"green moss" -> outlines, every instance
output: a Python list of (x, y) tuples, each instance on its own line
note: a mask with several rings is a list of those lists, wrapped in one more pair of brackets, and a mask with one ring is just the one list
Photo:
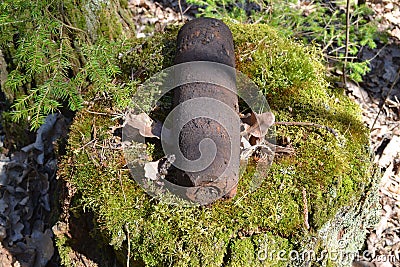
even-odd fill
[(232, 240), (231, 245), (229, 248), (228, 261), (226, 266), (234, 267), (249, 266), (255, 267), (262, 266), (287, 266), (288, 260), (288, 253), (292, 248), (288, 240), (268, 233), (262, 233), (264, 234), (259, 234), (248, 237)]
[[(219, 201), (208, 207), (184, 208), (162, 204), (151, 198), (134, 182), (126, 168), (122, 153), (118, 150), (104, 149), (102, 145), (115, 138), (108, 128), (116, 124), (112, 117), (89, 113), (85, 109), (78, 113), (71, 128), (68, 153), (60, 167), (60, 175), (79, 190), (83, 206), (94, 211), (101, 231), (115, 248), (122, 260), (126, 259), (128, 231), (132, 257), (150, 266), (271, 266), (286, 265), (275, 257), (261, 261), (258, 254), (264, 245), (277, 250), (299, 249), (304, 240), (317, 236), (317, 231), (336, 215), (338, 210), (358, 202), (364, 189), (369, 186), (368, 132), (360, 120), (360, 113), (356, 106), (341, 93), (328, 88), (319, 52), (315, 49), (281, 37), (267, 25), (229, 25), (232, 30), (235, 43), (238, 69), (253, 79), (262, 89), (279, 121), (307, 121), (326, 125), (339, 131), (338, 139), (324, 129), (280, 126), (275, 128), (278, 138), (289, 138), (296, 151), (295, 155), (279, 158), (274, 162), (261, 187), (251, 194), (244, 193), (254, 172), (254, 166), (250, 166), (240, 182), (237, 196), (230, 201)], [(115, 46), (114, 57), (120, 55), (121, 83), (128, 82), (134, 72), (134, 81), (128, 86), (120, 86), (120, 93), (126, 97), (133, 96), (135, 85), (172, 64), (177, 29), (173, 28), (162, 34), (149, 39), (130, 40)], [(91, 110), (103, 111), (111, 106), (117, 113), (120, 104), (99, 100)], [(310, 230), (304, 229), (304, 213), (303, 189), (307, 194)]]
[(67, 267), (72, 266), (72, 263), (70, 259), (70, 255), (72, 251), (72, 248), (66, 244), (68, 240), (66, 236), (62, 235), (63, 236), (57, 236), (56, 239), (56, 247), (57, 247), (61, 262), (62, 265)]

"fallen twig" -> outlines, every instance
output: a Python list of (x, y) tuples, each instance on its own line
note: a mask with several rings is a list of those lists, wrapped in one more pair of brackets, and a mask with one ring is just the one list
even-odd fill
[(350, 0), (346, 0), (346, 28), (345, 47), (345, 52), (343, 68), (343, 80), (344, 86), (346, 86), (347, 80), (346, 73), (347, 61), (349, 46), (349, 39), (350, 29), (349, 25), (350, 21)]
[(303, 211), (304, 219), (304, 223), (307, 230), (310, 228), (308, 220), (308, 208), (307, 195), (306, 190), (303, 186), (302, 193), (303, 203), (304, 207)]
[(384, 100), (380, 106), (378, 113), (376, 116), (374, 121), (371, 127), (371, 130), (373, 130), (379, 116), (387, 100), (391, 93), (391, 92), (398, 81), (399, 80), (400, 72), (400, 67), (397, 73), (396, 77), (391, 86)]
[(182, 9), (181, 0), (179, 0), (178, 3), (178, 5), (180, 13), (180, 19), (182, 23), (184, 21), (183, 17), (183, 13)]
[(128, 245), (127, 251), (128, 249), (127, 254), (127, 261), (126, 266), (129, 267), (130, 265), (130, 256), (131, 258), (130, 252), (131, 248), (130, 247), (130, 236), (129, 223), (127, 223), (126, 222), (125, 227), (127, 238), (127, 247)]

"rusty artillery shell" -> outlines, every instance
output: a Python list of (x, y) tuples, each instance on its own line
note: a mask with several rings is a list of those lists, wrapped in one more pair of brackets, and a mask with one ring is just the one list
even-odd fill
[[(232, 112), (220, 122), (206, 117), (198, 117), (191, 120), (174, 134), (179, 134), (179, 147), (184, 157), (190, 160), (197, 160), (201, 155), (199, 148), (201, 141), (206, 138), (211, 138), (217, 149), (214, 161), (206, 168), (200, 171), (193, 172), (187, 171), (179, 171), (176, 183), (183, 185), (191, 185), (195, 187), (213, 187), (218, 193), (219, 197), (226, 196), (232, 197), (235, 193), (239, 172), (240, 138), (240, 125), (238, 119), (238, 100), (235, 83), (235, 76), (234, 71), (229, 75), (220, 74), (227, 79), (232, 79), (228, 83), (233, 84), (233, 88), (228, 89), (222, 86), (203, 82), (197, 82), (185, 84), (174, 89), (174, 103), (175, 107), (186, 101), (198, 98), (207, 98), (221, 102), (220, 108), (218, 104), (210, 113), (218, 113), (221, 106), (228, 106)], [(209, 18), (198, 18), (187, 23), (180, 29), (177, 39), (177, 53), (175, 59), (175, 64), (198, 61), (204, 61), (220, 63), (235, 68), (234, 48), (232, 34), (227, 25), (218, 20)], [(207, 195), (198, 191), (190, 191), (186, 194), (192, 199), (201, 202), (207, 202)], [(178, 122), (183, 113), (175, 115)], [(235, 129), (229, 132), (225, 129)]]

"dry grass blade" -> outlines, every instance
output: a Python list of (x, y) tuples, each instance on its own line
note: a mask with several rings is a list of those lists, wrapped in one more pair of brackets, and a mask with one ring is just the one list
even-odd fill
[(350, 26), (350, 0), (346, 0), (346, 28), (345, 47), (345, 51), (343, 69), (343, 82), (346, 87), (346, 85), (347, 80), (346, 73), (347, 62), (348, 56), (349, 44)]

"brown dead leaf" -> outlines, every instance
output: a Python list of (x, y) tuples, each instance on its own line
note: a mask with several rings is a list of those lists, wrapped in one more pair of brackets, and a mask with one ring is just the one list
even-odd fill
[(374, 263), (376, 267), (392, 267), (393, 265), (388, 261), (382, 261), (379, 259), (375, 260), (372, 262)]
[(57, 113), (52, 113), (54, 114), (49, 114), (46, 118), (45, 123), (38, 128), (36, 139), (35, 141), (36, 142), (22, 148), (21, 150), (27, 153), (31, 151), (37, 151), (36, 156), (36, 160), (40, 165), (44, 164), (45, 159), (45, 155), (51, 153), (53, 150), (53, 142), (59, 138), (67, 135), (67, 131), (65, 119), (61, 114)]
[(360, 102), (361, 100), (361, 103), (370, 103), (371, 101), (368, 94), (366, 90), (354, 83), (349, 81), (346, 84), (347, 89), (351, 92), (352, 95), (359, 99)]
[(400, 27), (397, 27), (392, 30), (388, 32), (394, 37), (400, 40)]
[(46, 265), (53, 255), (54, 254), (54, 250), (53, 239), (52, 241), (53, 234), (51, 230), (47, 229), (43, 232), (38, 230), (34, 230), (31, 235), (30, 237), (26, 237), (26, 239), (28, 247), (35, 249), (37, 256), (35, 262), (35, 266), (46, 266)]
[(275, 118), (272, 112), (267, 112), (259, 114), (252, 112), (252, 113), (241, 119), (244, 124), (245, 122), (245, 129), (242, 134), (242, 135), (247, 134), (251, 135), (257, 138), (261, 138), (265, 136), (267, 132), (269, 127), (270, 127), (274, 124), (275, 120)]
[(156, 138), (160, 138), (159, 137), (156, 132), (159, 127), (158, 123), (157, 123), (150, 118), (147, 114), (143, 113), (137, 115), (130, 113), (126, 116), (124, 127), (129, 127), (129, 126), (134, 129), (137, 129), (142, 137)]
[(400, 137), (398, 136), (393, 136), (392, 138), (385, 148), (383, 152), (381, 157), (380, 157), (378, 162), (379, 166), (384, 167), (385, 167), (389, 166), (400, 152)]

